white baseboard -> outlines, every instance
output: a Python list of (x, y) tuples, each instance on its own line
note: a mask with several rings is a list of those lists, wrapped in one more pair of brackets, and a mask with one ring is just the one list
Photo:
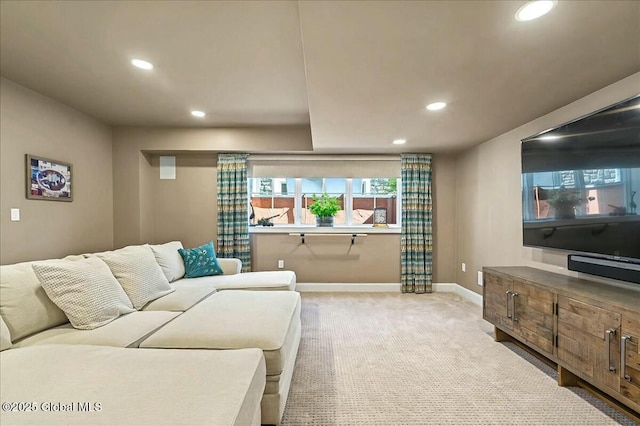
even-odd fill
[(454, 292), (459, 295), (465, 299), (470, 301), (478, 305), (482, 306), (482, 295), (474, 292), (458, 284), (454, 283), (433, 283), (433, 290), (436, 292)]
[[(401, 290), (401, 285), (398, 283), (296, 283), (296, 290), (300, 292), (388, 292), (399, 293)], [(482, 295), (476, 293), (455, 283), (433, 283), (433, 290), (436, 292), (453, 292), (470, 301), (478, 305), (482, 305)]]

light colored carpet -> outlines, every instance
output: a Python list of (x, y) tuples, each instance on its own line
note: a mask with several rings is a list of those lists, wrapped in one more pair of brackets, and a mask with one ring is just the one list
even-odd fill
[(302, 297), (302, 340), (282, 425), (594, 425), (637, 424), (580, 388), (563, 388), (556, 385), (556, 371), (512, 344), (493, 342), (493, 326), (481, 319), (481, 308), (452, 293), (437, 293), (425, 295), (411, 295), (379, 293), (304, 293)]

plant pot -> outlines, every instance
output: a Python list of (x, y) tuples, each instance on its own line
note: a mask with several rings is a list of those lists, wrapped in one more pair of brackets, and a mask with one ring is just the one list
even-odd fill
[(575, 206), (573, 205), (561, 205), (555, 207), (555, 213), (554, 215), (555, 219), (575, 219)]
[(331, 217), (316, 217), (316, 225), (319, 227), (333, 227), (334, 225), (334, 218), (333, 216)]

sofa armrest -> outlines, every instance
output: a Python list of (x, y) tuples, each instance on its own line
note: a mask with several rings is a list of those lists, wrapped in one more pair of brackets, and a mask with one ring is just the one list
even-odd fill
[(240, 274), (242, 267), (242, 263), (240, 259), (234, 258), (218, 258), (217, 260), (219, 264), (223, 271), (224, 275), (231, 275)]

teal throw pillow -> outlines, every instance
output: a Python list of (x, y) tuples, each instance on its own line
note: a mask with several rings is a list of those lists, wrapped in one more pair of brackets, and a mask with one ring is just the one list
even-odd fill
[(190, 249), (177, 249), (184, 262), (185, 268), (185, 278), (194, 278), (206, 276), (211, 276), (223, 274), (223, 271), (216, 258), (214, 247), (212, 241), (199, 247)]

